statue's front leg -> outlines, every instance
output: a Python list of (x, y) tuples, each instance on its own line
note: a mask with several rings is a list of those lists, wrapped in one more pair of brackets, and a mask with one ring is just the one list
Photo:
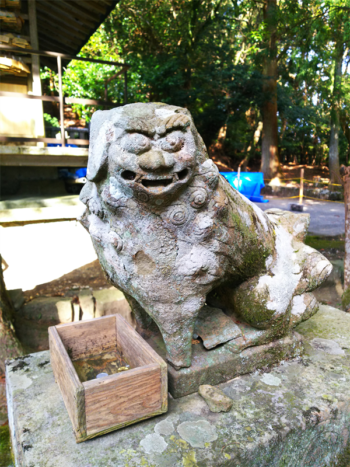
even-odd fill
[(195, 322), (195, 318), (192, 318), (176, 323), (176, 330), (168, 330), (168, 323), (157, 323), (162, 335), (167, 351), (166, 359), (175, 369), (179, 369), (183, 367), (188, 367), (191, 365), (192, 349), (192, 340)]
[(166, 347), (167, 355), (167, 359), (171, 365), (178, 369), (184, 367), (188, 367), (191, 365), (192, 349), (192, 341), (195, 322), (198, 314), (205, 302), (205, 296), (192, 296), (177, 303), (173, 301), (166, 303), (163, 301), (162, 303), (154, 301), (146, 311), (150, 314), (158, 326), (163, 338)]

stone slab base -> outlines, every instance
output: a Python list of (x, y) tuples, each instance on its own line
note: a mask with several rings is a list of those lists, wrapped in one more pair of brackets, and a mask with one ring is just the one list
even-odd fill
[(219, 385), (222, 391), (234, 400), (232, 408), (228, 413), (212, 413), (202, 398), (197, 393), (174, 400), (170, 396), (168, 413), (81, 444), (76, 444), (68, 415), (50, 367), (49, 352), (36, 353), (9, 363), (6, 371), (9, 420), (17, 467), (137, 467), (142, 466), (181, 467), (185, 466), (216, 467), (222, 466), (231, 467), (348, 467), (350, 463), (350, 315), (330, 307), (321, 306), (319, 312), (308, 321), (299, 326), (297, 330), (305, 339), (305, 352), (303, 356), (279, 363), (264, 373), (261, 369)]
[[(295, 332), (290, 335), (271, 343), (246, 349), (239, 354), (233, 353), (231, 350), (230, 342), (211, 350), (206, 350), (201, 343), (192, 346), (193, 351), (191, 367), (176, 370), (168, 363), (168, 383), (169, 391), (174, 398), (179, 398), (198, 391), (199, 386), (205, 384), (216, 385), (232, 379), (237, 376), (249, 373), (266, 366), (269, 366), (283, 360), (299, 356), (303, 353), (302, 336)], [(147, 341), (165, 361), (166, 352), (163, 340), (160, 334), (151, 336)]]

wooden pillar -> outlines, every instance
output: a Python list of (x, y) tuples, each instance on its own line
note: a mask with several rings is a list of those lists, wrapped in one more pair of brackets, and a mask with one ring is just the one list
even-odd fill
[[(30, 35), (30, 41), (32, 49), (39, 50), (39, 45), (37, 29), (36, 3), (36, 0), (28, 0), (28, 12)], [(41, 83), (40, 76), (40, 59), (38, 55), (32, 55), (32, 91), (34, 95), (42, 95)]]
[(62, 60), (60, 56), (58, 56), (57, 59), (58, 70), (59, 86), (59, 105), (60, 117), (61, 139), (61, 143), (62, 147), (65, 147), (65, 137), (64, 116), (64, 100), (62, 84)]

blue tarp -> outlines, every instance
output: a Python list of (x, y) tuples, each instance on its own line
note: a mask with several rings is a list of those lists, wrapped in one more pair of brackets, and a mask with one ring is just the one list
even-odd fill
[(255, 173), (247, 172), (240, 172), (240, 178), (238, 181), (237, 172), (220, 172), (221, 176), (222, 174), (230, 184), (232, 186), (251, 201), (256, 202), (265, 203), (269, 201), (265, 199), (260, 195), (260, 190), (265, 186), (263, 177), (263, 173), (259, 172)]

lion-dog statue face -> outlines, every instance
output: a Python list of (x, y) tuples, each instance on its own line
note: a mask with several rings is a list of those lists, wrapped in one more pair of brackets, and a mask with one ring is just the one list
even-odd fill
[(221, 309), (231, 318), (236, 331), (230, 336), (233, 351), (238, 352), (247, 347), (268, 342), (285, 335), (291, 328), (317, 311), (317, 303), (311, 291), (320, 285), (331, 272), (331, 265), (321, 254), (303, 244), (309, 221), (308, 215), (298, 215), (278, 210), (262, 211), (228, 184), (208, 157), (205, 146), (195, 127), (190, 114), (186, 109), (159, 103), (131, 104), (108, 111), (97, 111), (92, 118), (87, 176), (88, 180), (79, 196), (87, 207), (80, 220), (90, 234), (102, 267), (111, 283), (123, 291), (141, 328), (156, 323), (165, 342), (168, 361), (177, 369), (191, 365), (191, 344), (195, 323), (199, 313), (204, 309), (210, 314), (212, 305)]

